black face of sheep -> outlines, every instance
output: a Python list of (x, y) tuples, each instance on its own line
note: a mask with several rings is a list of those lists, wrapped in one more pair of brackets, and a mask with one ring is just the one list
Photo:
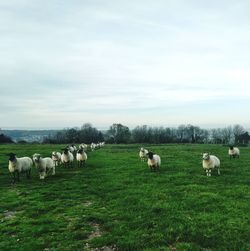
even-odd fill
[(62, 148), (63, 153), (67, 155), (69, 151), (69, 149), (67, 148), (63, 149)]
[(13, 162), (16, 161), (16, 154), (12, 153), (10, 153), (6, 155), (9, 156), (9, 161)]
[(153, 158), (154, 153), (150, 151), (151, 152), (148, 152), (147, 156), (148, 154), (148, 158), (152, 160)]
[(77, 153), (83, 154), (81, 153), (83, 153), (83, 149), (82, 148), (78, 150)]
[(232, 146), (229, 147), (231, 151), (232, 150), (235, 148)]

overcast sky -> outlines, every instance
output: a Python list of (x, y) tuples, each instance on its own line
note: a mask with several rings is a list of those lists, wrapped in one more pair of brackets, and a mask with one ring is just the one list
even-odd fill
[(79, 126), (87, 122), (98, 128), (107, 127), (114, 123), (121, 123), (131, 127), (145, 124), (149, 125), (172, 126), (183, 124), (191, 124), (203, 127), (221, 127), (237, 124), (250, 127), (250, 27), (250, 0), (133, 0), (129, 1), (121, 0), (0, 0), (0, 128), (61, 128)]

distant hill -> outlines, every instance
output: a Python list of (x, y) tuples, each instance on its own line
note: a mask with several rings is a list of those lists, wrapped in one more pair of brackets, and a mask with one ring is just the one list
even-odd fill
[(55, 135), (59, 130), (0, 130), (0, 133), (5, 134), (3, 135), (9, 136), (12, 140), (16, 142), (20, 141), (35, 142), (33, 141), (42, 142), (43, 138), (49, 136)]

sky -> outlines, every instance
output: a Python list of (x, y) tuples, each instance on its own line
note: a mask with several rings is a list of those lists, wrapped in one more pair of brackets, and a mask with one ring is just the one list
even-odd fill
[(32, 129), (80, 127), (83, 123), (89, 123), (98, 128), (107, 128), (115, 122), (131, 127), (139, 125), (162, 126), (177, 126), (181, 124), (191, 124), (202, 127), (222, 127), (237, 124), (250, 128), (249, 110), (250, 106), (250, 17), (249, 13), (250, 1), (246, 0), (135, 0), (131, 1), (119, 0), (7, 0), (0, 0), (0, 128), (19, 128)]

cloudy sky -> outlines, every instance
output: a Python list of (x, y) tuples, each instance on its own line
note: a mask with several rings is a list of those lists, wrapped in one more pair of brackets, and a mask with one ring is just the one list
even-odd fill
[(204, 127), (220, 127), (237, 124), (249, 127), (250, 123), (249, 111), (250, 105), (250, 13), (250, 0), (133, 0), (129, 1), (121, 0), (0, 0), (0, 128), (59, 128), (79, 126), (87, 122), (98, 128), (108, 127), (113, 123), (121, 123), (131, 127), (144, 124), (151, 125), (173, 126), (183, 124), (192, 124)]

